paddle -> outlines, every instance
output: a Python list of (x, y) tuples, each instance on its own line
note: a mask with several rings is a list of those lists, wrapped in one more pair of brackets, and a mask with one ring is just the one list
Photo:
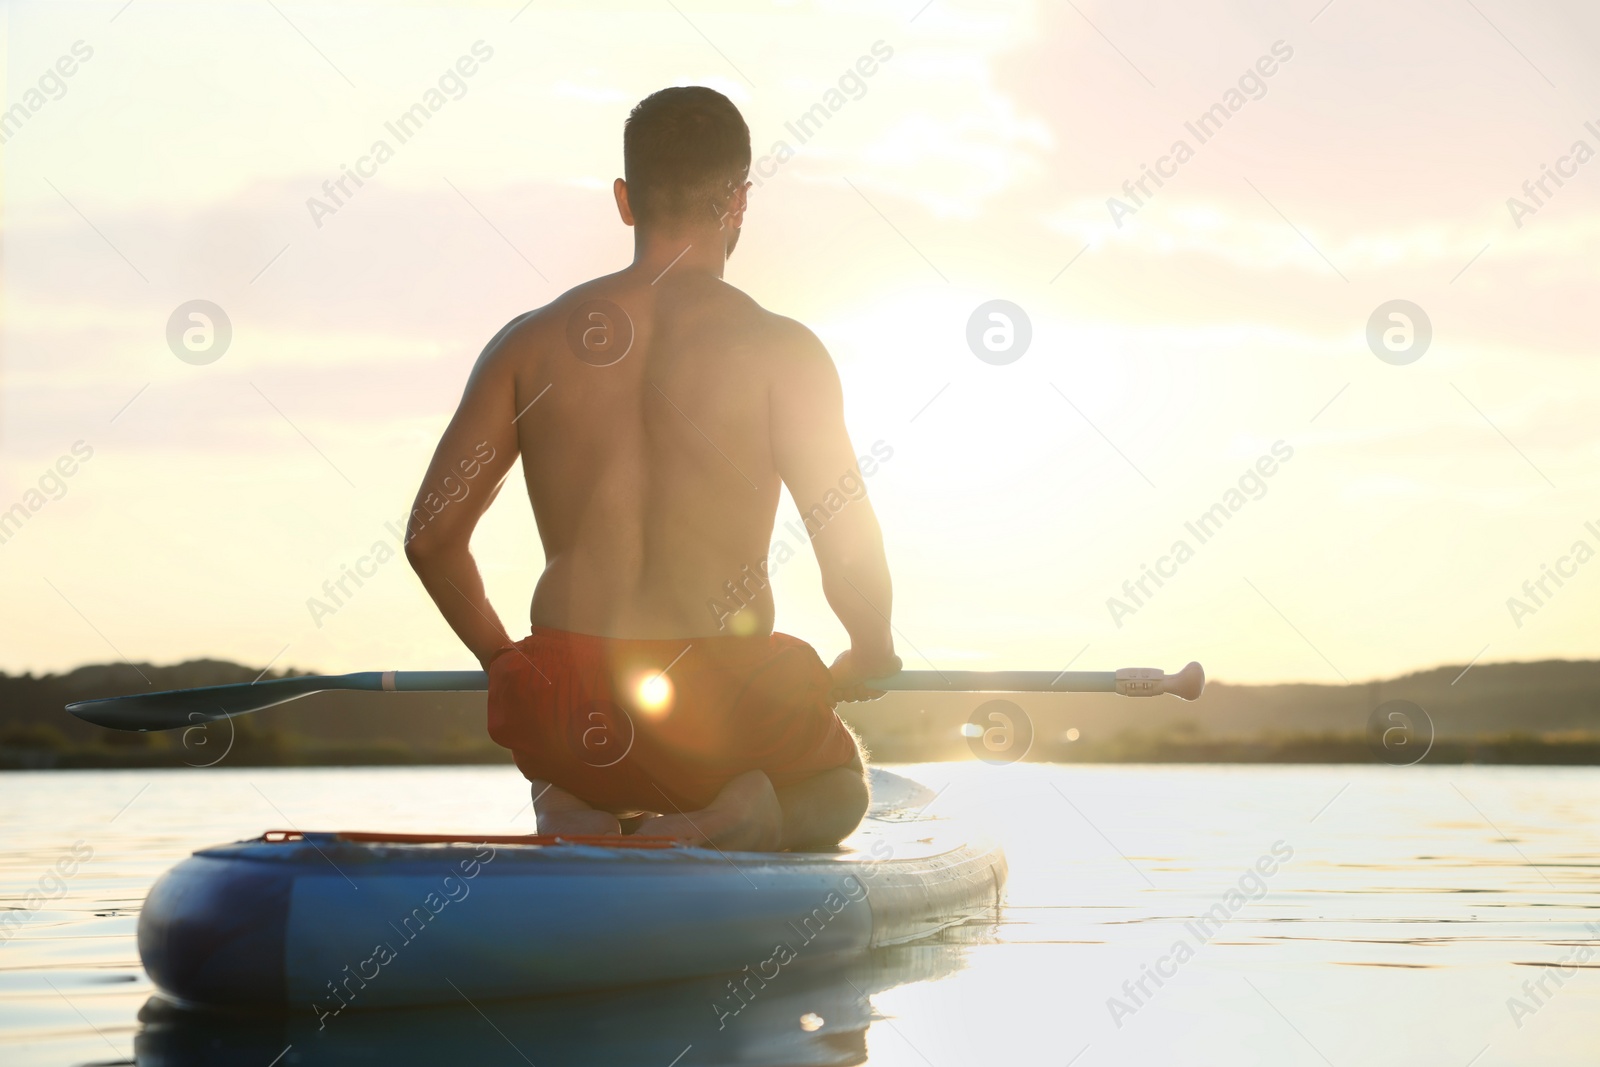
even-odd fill
[[(264, 709), (315, 693), (334, 690), (409, 692), (486, 691), (488, 678), (484, 671), (393, 671), (354, 673), (336, 676), (308, 676), (103, 698), (72, 703), (65, 709), (79, 718), (102, 727), (132, 731), (158, 731), (182, 728)], [(1193, 661), (1176, 674), (1168, 675), (1156, 668), (1126, 668), (1115, 671), (1001, 671), (997, 672), (912, 670), (867, 683), (875, 688), (891, 691), (938, 692), (1102, 692), (1143, 697), (1169, 693), (1190, 701), (1200, 697), (1206, 679), (1201, 665)]]

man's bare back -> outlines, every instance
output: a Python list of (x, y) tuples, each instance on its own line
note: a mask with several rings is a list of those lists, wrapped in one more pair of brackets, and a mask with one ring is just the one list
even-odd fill
[[(533, 623), (617, 637), (699, 636), (725, 632), (729, 620), (706, 607), (727, 597), (724, 586), (766, 559), (782, 477), (804, 485), (804, 458), (833, 460), (837, 473), (854, 465), (853, 455), (822, 457), (799, 434), (812, 434), (827, 420), (827, 355), (802, 326), (764, 311), (743, 293), (701, 271), (669, 271), (655, 284), (631, 269), (579, 287), (523, 322), (511, 340), (517, 351), (517, 394), (530, 400), (549, 385), (536, 417), (517, 423), (526, 479), (545, 545), (547, 565), (533, 598)], [(567, 325), (576, 316), (589, 337), (611, 332), (611, 345), (632, 334), (628, 354), (610, 366), (594, 367), (569, 352)], [(737, 621), (739, 632), (771, 632), (773, 600), (764, 582), (744, 592), (751, 605)], [(614, 322), (615, 312), (590, 310), (601, 300), (621, 309), (627, 318)]]
[[(487, 346), (474, 369), (457, 412), (440, 443), (418, 496), (450, 503), (414, 512), (407, 553), (448, 623), (485, 665), (511, 641), (486, 598), (469, 546), (472, 531), (519, 455), (547, 561), (529, 611), (533, 626), (609, 638), (685, 638), (771, 634), (775, 612), (765, 567), (781, 486), (787, 486), (802, 512), (860, 470), (844, 424), (839, 378), (825, 348), (804, 326), (763, 309), (720, 277), (743, 220), (747, 183), (733, 190), (720, 210), (637, 228), (634, 263), (622, 271), (585, 283), (507, 325)], [(890, 586), (877, 519), (865, 497), (839, 512), (813, 539), (828, 599), (852, 638), (852, 648), (833, 665), (834, 699), (874, 696), (862, 683), (898, 669), (888, 622)], [(491, 488), (439, 495), (473, 461), (473, 484)], [(619, 179), (615, 196), (624, 222), (635, 223), (626, 184)], [(758, 807), (760, 788), (746, 781), (733, 800)], [(616, 820), (567, 819), (579, 828), (613, 830)], [(565, 812), (558, 789), (556, 809), (540, 812), (541, 830)], [(658, 819), (651, 832), (684, 832)]]

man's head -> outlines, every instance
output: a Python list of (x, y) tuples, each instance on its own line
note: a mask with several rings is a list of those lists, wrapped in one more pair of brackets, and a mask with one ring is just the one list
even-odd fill
[(625, 221), (644, 229), (672, 232), (708, 225), (729, 230), (729, 251), (741, 223), (751, 155), (749, 131), (734, 103), (713, 89), (695, 86), (662, 89), (641, 101), (631, 112), (624, 129), (624, 179), (617, 183), (617, 197)]

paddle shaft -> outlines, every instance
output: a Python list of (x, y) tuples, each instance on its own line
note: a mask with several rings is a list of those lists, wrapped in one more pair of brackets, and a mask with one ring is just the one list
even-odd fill
[[(1117, 686), (1116, 670), (933, 670), (903, 670), (887, 678), (875, 678), (866, 685), (894, 693), (1115, 693)], [(370, 670), (352, 675), (337, 675), (327, 681), (350, 681), (350, 685), (327, 686), (342, 689), (383, 689), (389, 693), (481, 693), (488, 688), (488, 675), (480, 670)]]
[[(1169, 676), (1155, 668), (1126, 668), (1115, 671), (981, 671), (903, 670), (894, 675), (866, 682), (869, 687), (886, 691), (909, 692), (1014, 692), (1115, 693), (1131, 696), (1151, 696), (1170, 693), (1194, 700), (1203, 686), (1203, 673), (1195, 663), (1178, 674)], [(438, 672), (388, 672), (375, 677), (392, 679), (377, 686), (365, 684), (359, 688), (381, 688), (392, 691), (480, 691), (488, 688), (485, 672)], [(374, 675), (346, 676), (368, 679)]]
[[(968, 671), (902, 670), (895, 675), (867, 682), (870, 687), (887, 691), (918, 692), (1116, 692), (1117, 671), (1052, 672), (1048, 671)], [(408, 692), (483, 691), (487, 689), (487, 675), (481, 671), (400, 671), (396, 672), (375, 672), (338, 676), (338, 681), (359, 679), (359, 683), (339, 688)]]
[[(976, 671), (904, 670), (892, 676), (868, 681), (870, 688), (900, 692), (1023, 692), (1122, 693), (1130, 681), (1165, 680), (1160, 670), (1135, 668), (1118, 671)], [(374, 690), (405, 692), (487, 691), (487, 673), (482, 671), (397, 671), (393, 672), (364, 672), (327, 678), (327, 689)], [(1167, 690), (1158, 688), (1153, 692), (1129, 692), (1124, 695), (1154, 695)]]

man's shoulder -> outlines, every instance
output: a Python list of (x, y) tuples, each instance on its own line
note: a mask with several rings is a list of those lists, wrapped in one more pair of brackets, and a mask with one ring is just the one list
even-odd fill
[(811, 329), (796, 319), (763, 310), (765, 318), (764, 331), (768, 347), (775, 361), (781, 369), (796, 373), (806, 373), (833, 366), (832, 360), (825, 346)]
[(583, 282), (568, 289), (541, 306), (522, 313), (510, 321), (501, 331), (525, 335), (554, 328), (564, 328), (566, 320), (574, 310), (585, 304), (603, 300), (614, 293), (616, 275), (607, 275)]
[(804, 362), (828, 359), (827, 351), (813, 331), (798, 320), (767, 309), (741, 290), (724, 282), (718, 282), (734, 307), (745, 316), (749, 331), (764, 349), (780, 360)]
[(769, 310), (760, 304), (753, 296), (722, 278), (708, 278), (688, 283), (698, 288), (698, 303), (713, 314), (737, 322), (740, 328), (765, 343), (784, 342), (794, 339), (794, 329), (805, 330), (798, 322)]
[(715, 309), (713, 314), (733, 324), (744, 345), (761, 353), (766, 362), (782, 371), (786, 369), (800, 370), (820, 364), (833, 365), (826, 349), (814, 332), (798, 320), (767, 309), (749, 294), (723, 279), (710, 280), (712, 288), (707, 292)]
[(607, 276), (586, 281), (567, 290), (541, 306), (521, 313), (502, 326), (486, 347), (486, 354), (496, 352), (502, 354), (502, 358), (515, 359), (517, 353), (525, 353), (563, 335), (574, 310), (587, 303), (602, 299), (609, 290), (608, 282), (615, 276)]

